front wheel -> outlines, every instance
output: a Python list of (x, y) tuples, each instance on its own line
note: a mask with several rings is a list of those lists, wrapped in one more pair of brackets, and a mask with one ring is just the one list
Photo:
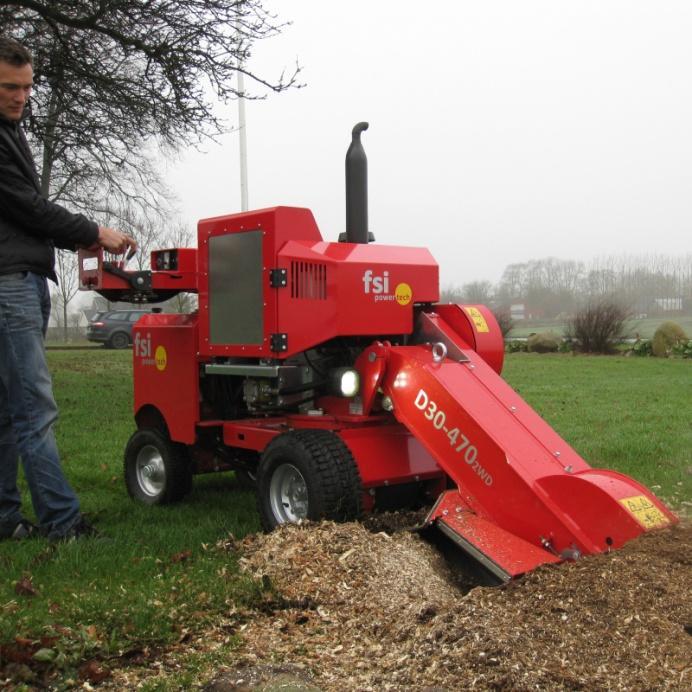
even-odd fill
[(356, 463), (350, 451), (343, 441), (334, 432), (323, 430), (299, 430), (285, 433), (277, 437), (267, 446), (260, 461), (257, 478), (257, 490), (258, 508), (263, 529), (270, 531), (279, 524), (296, 523), (303, 519), (313, 520), (329, 519), (336, 521), (350, 521), (359, 517), (361, 510), (361, 482)]
[(191, 490), (192, 476), (187, 451), (184, 445), (171, 441), (167, 435), (158, 430), (143, 428), (134, 432), (125, 448), (124, 469), (126, 485), (129, 495), (134, 499), (148, 505), (167, 504), (181, 500)]

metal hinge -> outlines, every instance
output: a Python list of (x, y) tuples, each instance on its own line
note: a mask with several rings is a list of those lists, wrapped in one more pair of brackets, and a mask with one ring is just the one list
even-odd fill
[(278, 268), (270, 270), (270, 287), (275, 288), (279, 288), (286, 287), (288, 282), (287, 277), (287, 270), (284, 268)]
[(288, 338), (287, 333), (275, 333), (270, 335), (270, 347), (273, 352), (283, 352), (288, 350)]

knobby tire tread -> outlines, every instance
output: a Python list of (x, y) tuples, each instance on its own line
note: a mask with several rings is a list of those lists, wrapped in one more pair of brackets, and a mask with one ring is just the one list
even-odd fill
[[(298, 454), (310, 470), (320, 488), (320, 492), (309, 511), (310, 515), (339, 522), (356, 520), (361, 514), (361, 480), (356, 463), (350, 451), (343, 441), (333, 432), (325, 430), (294, 430), (275, 438), (264, 453), (269, 455), (285, 453)], [(264, 506), (265, 500), (260, 489), (257, 497), (258, 507), (264, 528), (269, 531), (273, 528), (272, 521), (265, 516)]]
[(302, 430), (296, 432), (296, 436), (310, 455), (324, 484), (327, 517), (336, 521), (348, 521), (360, 517), (360, 494), (361, 484), (355, 461), (344, 442), (332, 432), (317, 430)]

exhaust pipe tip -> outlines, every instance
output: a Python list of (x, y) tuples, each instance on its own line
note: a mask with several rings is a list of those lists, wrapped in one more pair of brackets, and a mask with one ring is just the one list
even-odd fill
[(359, 138), (361, 132), (366, 131), (369, 127), (369, 123), (365, 121), (361, 121), (354, 126), (352, 130), (352, 138)]

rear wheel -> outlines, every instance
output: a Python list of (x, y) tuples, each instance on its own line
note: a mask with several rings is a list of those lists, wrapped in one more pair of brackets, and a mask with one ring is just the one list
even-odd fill
[(124, 349), (128, 347), (130, 343), (129, 336), (124, 332), (117, 332), (112, 334), (109, 340), (108, 344), (110, 348), (117, 349)]
[(336, 521), (347, 521), (357, 519), (361, 511), (361, 482), (356, 463), (344, 442), (333, 432), (322, 430), (301, 430), (285, 433), (277, 437), (268, 445), (260, 461), (257, 478), (258, 509), (263, 527), (268, 531), (280, 524), (297, 522), (304, 519), (313, 520), (329, 519)]
[(148, 505), (173, 503), (180, 500), (191, 490), (192, 476), (187, 450), (184, 445), (171, 441), (166, 434), (154, 429), (143, 428), (135, 432), (131, 437), (125, 449), (124, 468), (126, 485), (129, 495), (134, 499)]

